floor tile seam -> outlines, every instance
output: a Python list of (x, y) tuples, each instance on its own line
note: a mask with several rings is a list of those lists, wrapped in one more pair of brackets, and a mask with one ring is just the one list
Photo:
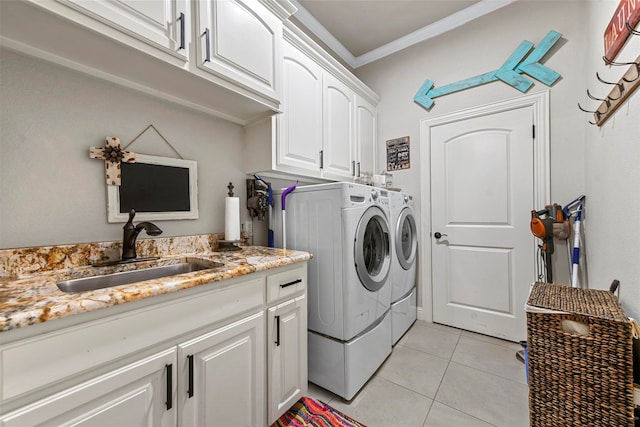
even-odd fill
[[(472, 366), (456, 361), (452, 359), (450, 362), (455, 364), (487, 374), (491, 375), (495, 377), (509, 381), (518, 384), (527, 386), (526, 381), (524, 382), (517, 381), (489, 371), (476, 367)], [(447, 370), (449, 368), (450, 364), (447, 366)], [(523, 368), (524, 370), (524, 366), (523, 364)], [(445, 373), (446, 375), (446, 370)]]
[(422, 419), (422, 423), (420, 425), (421, 427), (425, 427), (424, 426), (428, 418), (430, 412), (432, 408), (435, 401), (434, 399), (430, 399), (431, 401), (423, 420)]
[[(444, 327), (446, 327), (455, 329), (455, 328), (447, 326), (448, 325), (443, 325), (441, 326), (445, 326), (442, 328), (431, 326), (425, 324), (421, 324), (417, 326), (422, 326), (429, 329), (449, 334), (454, 335), (461, 336), (464, 331), (460, 329), (457, 330), (457, 332), (447, 330)], [(442, 324), (437, 324), (440, 325)]]
[(430, 396), (419, 391), (413, 389), (404, 384), (395, 381), (380, 374), (379, 373), (376, 377), (393, 384), (398, 386), (411, 392), (426, 398), (433, 401), (435, 398), (435, 396)]
[[(499, 427), (499, 426), (488, 421), (478, 417), (472, 414), (470, 414), (458, 408), (451, 406), (444, 402), (434, 399), (434, 403), (437, 402), (455, 411), (460, 412), (470, 417), (487, 424), (492, 427)], [(431, 407), (432, 408), (433, 407), (433, 403)]]
[[(406, 344), (398, 344), (398, 346), (401, 346), (430, 356), (439, 358), (440, 359), (450, 361), (453, 356), (454, 351), (455, 351), (455, 346), (453, 352), (452, 350), (451, 355), (452, 356), (446, 357), (429, 352), (423, 350)], [(457, 343), (456, 341), (456, 345), (457, 347)]]
[(460, 335), (457, 340), (451, 355), (447, 362), (447, 365), (441, 378), (436, 389), (434, 398), (432, 399), (436, 400), (444, 379), (450, 366), (452, 362), (452, 358), (459, 343), (461, 335)]
[(519, 347), (517, 350), (514, 346), (519, 344), (509, 341), (508, 343), (513, 345), (502, 344), (493, 342), (486, 340), (480, 339), (470, 335), (465, 335), (464, 332), (461, 336), (486, 344), (494, 345), (495, 346), (512, 350), (517, 351), (523, 347)]

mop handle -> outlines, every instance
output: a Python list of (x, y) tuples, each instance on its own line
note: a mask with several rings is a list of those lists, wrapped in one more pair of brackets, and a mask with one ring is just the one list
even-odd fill
[(284, 190), (281, 196), (282, 213), (283, 247), (286, 251), (286, 214), (285, 216), (286, 210), (286, 198), (288, 194), (294, 191), (297, 185), (298, 181), (296, 183)]
[(581, 218), (583, 206), (584, 205), (580, 204), (577, 209), (577, 213), (574, 224), (574, 244), (572, 262), (572, 279), (571, 283), (573, 288), (579, 288), (578, 276), (578, 272), (580, 253), (580, 234)]

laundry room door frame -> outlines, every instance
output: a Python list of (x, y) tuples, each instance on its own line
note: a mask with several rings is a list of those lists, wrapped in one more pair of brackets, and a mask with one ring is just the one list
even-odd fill
[(533, 191), (534, 199), (534, 207), (547, 205), (550, 198), (550, 163), (549, 90), (537, 93), (445, 114), (431, 118), (421, 120), (420, 131), (420, 138), (421, 148), (420, 152), (421, 222), (421, 233), (419, 237), (421, 258), (420, 272), (421, 282), (419, 288), (418, 319), (433, 322), (433, 290), (431, 238), (431, 128), (436, 126), (524, 107), (531, 107), (533, 112), (533, 122), (535, 126), (534, 151), (534, 187)]

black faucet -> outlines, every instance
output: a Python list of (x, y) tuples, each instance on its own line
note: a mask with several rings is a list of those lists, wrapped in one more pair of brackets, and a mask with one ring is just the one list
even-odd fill
[(123, 236), (123, 243), (122, 258), (123, 260), (134, 259), (137, 257), (135, 245), (136, 244), (136, 240), (140, 232), (144, 229), (148, 235), (153, 236), (161, 235), (162, 230), (154, 224), (150, 222), (141, 222), (136, 226), (133, 225), (133, 219), (136, 213), (134, 209), (131, 209), (128, 221), (123, 228), (124, 231)]

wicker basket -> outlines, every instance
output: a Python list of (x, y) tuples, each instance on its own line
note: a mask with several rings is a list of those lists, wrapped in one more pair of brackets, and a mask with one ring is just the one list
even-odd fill
[[(528, 301), (527, 316), (530, 426), (535, 427), (634, 427), (632, 327), (614, 295), (607, 291), (577, 289), (566, 286), (535, 282)], [(563, 331), (563, 325), (568, 321), (579, 322), (589, 330), (587, 335)], [(534, 310), (536, 306), (547, 310)]]

